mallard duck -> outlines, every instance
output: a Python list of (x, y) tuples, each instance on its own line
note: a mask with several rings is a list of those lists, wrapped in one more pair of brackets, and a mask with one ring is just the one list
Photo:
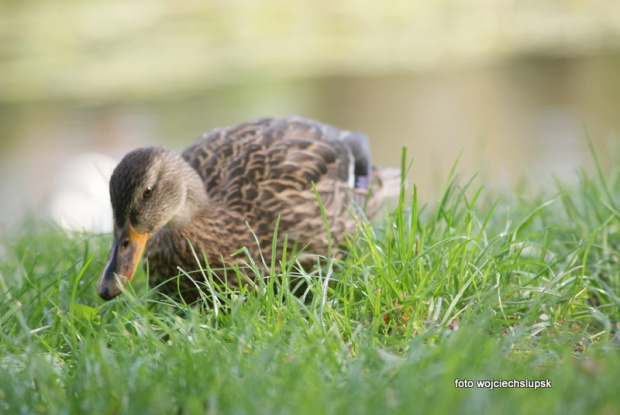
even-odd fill
[[(276, 255), (281, 255), (286, 234), (289, 248), (294, 242), (306, 252), (321, 255), (335, 254), (346, 233), (353, 233), (357, 222), (352, 202), (364, 207), (367, 217), (376, 216), (385, 197), (387, 176), (394, 192), (394, 172), (371, 165), (367, 136), (299, 117), (289, 117), (281, 119), (259, 119), (228, 128), (219, 128), (204, 134), (180, 156), (161, 147), (140, 148), (127, 154), (114, 170), (110, 180), (110, 194), (114, 222), (113, 241), (110, 253), (97, 287), (99, 296), (108, 301), (121, 293), (119, 285), (132, 279), (143, 252), (148, 261), (150, 285), (166, 292), (180, 292), (184, 299), (191, 301), (198, 298), (197, 285), (188, 275), (204, 276), (200, 273), (183, 275), (177, 280), (179, 269), (189, 271), (199, 269), (197, 259), (206, 260), (212, 269), (220, 269), (247, 259), (244, 255), (232, 255), (243, 247), (255, 259), (261, 254), (270, 264), (274, 227), (279, 217)], [(332, 240), (330, 244), (313, 184), (324, 207)], [(223, 283), (233, 286), (240, 284), (234, 273), (219, 276)], [(316, 265), (316, 257), (303, 256), (298, 259), (303, 267)]]

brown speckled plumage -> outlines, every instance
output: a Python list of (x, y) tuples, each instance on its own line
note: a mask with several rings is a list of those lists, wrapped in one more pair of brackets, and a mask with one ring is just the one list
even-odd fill
[[(312, 185), (314, 183), (323, 203), (330, 227), (333, 255), (345, 233), (353, 233), (356, 225), (351, 200), (364, 207), (368, 218), (376, 215), (383, 201), (384, 193), (381, 170), (371, 165), (366, 136), (298, 117), (290, 117), (282, 119), (263, 119), (244, 123), (234, 127), (217, 129), (207, 133), (183, 153), (181, 158), (157, 147), (137, 150), (129, 154), (118, 166), (111, 180), (110, 191), (117, 227), (129, 223), (137, 232), (150, 234), (145, 251), (150, 273), (150, 285), (156, 286), (168, 280), (161, 288), (167, 292), (176, 292), (179, 281), (185, 298), (192, 301), (196, 296), (195, 283), (184, 276), (171, 280), (181, 269), (191, 271), (199, 268), (188, 241), (190, 241), (201, 262), (204, 255), (212, 268), (223, 268), (226, 264), (247, 261), (245, 254), (231, 255), (244, 247), (260, 265), (258, 244), (266, 261), (270, 264), (274, 226), (279, 216), (277, 255), (281, 255), (284, 236), (287, 235), (289, 249), (295, 241), (307, 253), (327, 255), (328, 241), (324, 223)], [(311, 266), (316, 263), (316, 257), (308, 256), (299, 259), (303, 266)], [(233, 273), (227, 272), (226, 284), (238, 285)], [(152, 187), (152, 196), (143, 194), (145, 187)], [(185, 210), (176, 211), (179, 205), (187, 205)], [(189, 166), (198, 174), (200, 184)], [(187, 181), (190, 185), (180, 186)]]

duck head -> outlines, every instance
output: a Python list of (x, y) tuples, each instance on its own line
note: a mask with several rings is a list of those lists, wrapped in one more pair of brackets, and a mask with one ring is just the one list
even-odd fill
[(190, 222), (198, 209), (206, 203), (206, 194), (202, 181), (195, 170), (179, 156), (160, 147), (148, 147), (135, 150), (127, 154), (115, 169), (110, 180), (110, 195), (114, 219), (113, 243), (103, 272), (98, 281), (97, 290), (99, 296), (105, 300), (110, 300), (121, 293), (120, 285), (132, 280), (148, 238), (161, 227), (173, 228), (183, 226)]

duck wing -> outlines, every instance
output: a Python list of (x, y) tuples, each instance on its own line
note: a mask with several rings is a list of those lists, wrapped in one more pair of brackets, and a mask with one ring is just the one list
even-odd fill
[[(192, 165), (203, 179), (207, 193), (213, 201), (250, 219), (257, 215), (282, 215), (289, 209), (299, 210), (305, 207), (310, 196), (317, 203), (311, 183), (314, 183), (326, 208), (336, 204), (343, 207), (351, 197), (359, 203), (367, 195), (371, 182), (372, 169), (367, 138), (363, 134), (341, 130), (335, 127), (299, 117), (288, 117), (281, 119), (261, 119), (244, 123), (230, 128), (219, 128), (207, 133), (183, 153), (183, 157)], [(353, 191), (345, 195), (347, 189)]]

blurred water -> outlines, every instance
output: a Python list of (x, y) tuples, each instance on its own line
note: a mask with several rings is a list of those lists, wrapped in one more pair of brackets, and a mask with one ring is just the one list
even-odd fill
[(406, 146), (414, 162), (412, 176), (424, 201), (432, 202), (459, 153), (464, 151), (459, 170), (467, 178), (479, 170), (478, 184), (488, 187), (508, 188), (524, 177), (530, 177), (533, 186), (548, 186), (553, 175), (565, 180), (573, 180), (575, 167), (591, 165), (584, 130), (585, 124), (605, 164), (609, 163), (618, 150), (620, 79), (616, 74), (620, 57), (611, 55), (576, 59), (550, 59), (534, 57), (491, 67), (446, 70), (442, 72), (290, 80), (250, 81), (213, 90), (197, 90), (194, 95), (165, 97), (157, 101), (91, 105), (53, 103), (5, 106), (0, 108), (0, 226), (9, 227), (28, 215), (55, 219), (66, 224), (69, 217), (75, 219), (71, 226), (106, 231), (110, 225), (106, 178), (113, 164), (126, 152), (138, 146), (158, 144), (180, 152), (204, 131), (258, 117), (298, 114), (349, 129), (362, 131), (369, 135), (375, 163), (398, 166), (402, 147)]

